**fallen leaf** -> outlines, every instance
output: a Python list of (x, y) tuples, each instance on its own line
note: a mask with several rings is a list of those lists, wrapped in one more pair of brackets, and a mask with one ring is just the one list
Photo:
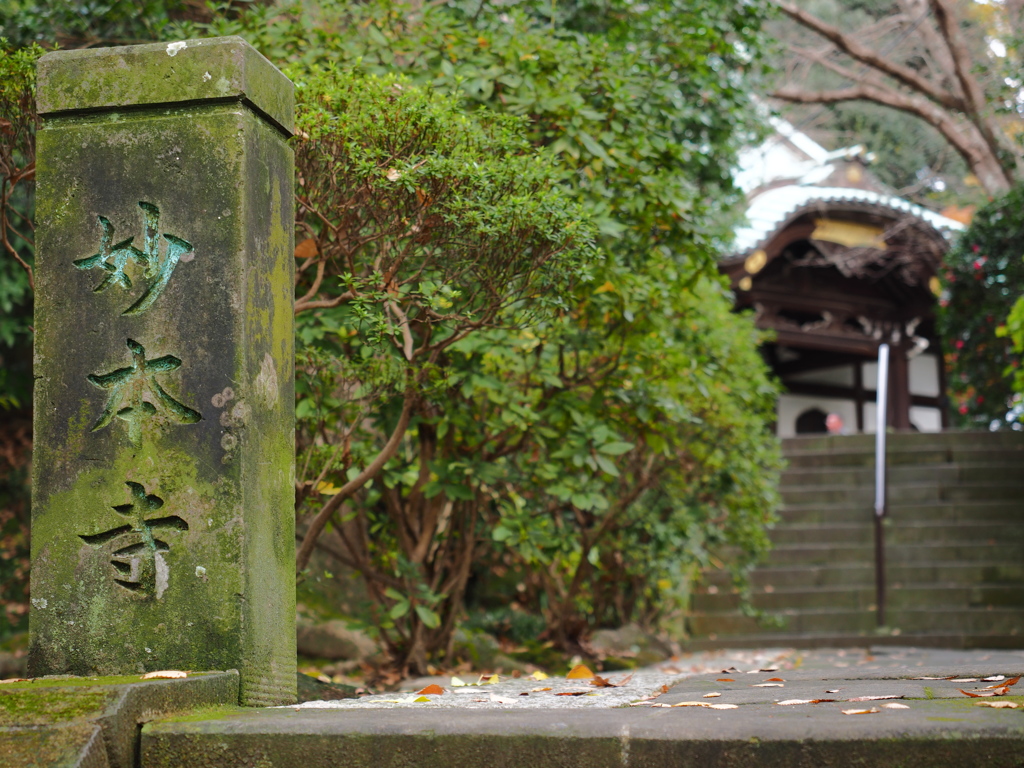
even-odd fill
[(652, 707), (665, 708), (671, 708), (673, 705), (662, 703), (655, 703), (651, 705)]
[(668, 667), (662, 667), (661, 671), (667, 674), (671, 674), (673, 675), (682, 673), (682, 671), (679, 667), (670, 666)]
[(767, 682), (785, 682), (784, 679), (776, 677), (772, 677), (774, 678), (769, 678), (768, 677)]
[(719, 697), (722, 695), (720, 693), (716, 692), (710, 692), (712, 693), (705, 694), (701, 697), (704, 698), (714, 698)]
[(738, 705), (721, 703), (722, 704), (711, 704), (707, 707), (718, 710), (734, 709), (738, 708)]
[(429, 702), (433, 700), (428, 697), (430, 696), (423, 695), (412, 698), (412, 703), (418, 703)]
[(543, 692), (552, 690), (552, 688), (550, 687), (536, 687), (531, 689), (531, 692)]
[(147, 673), (141, 676), (141, 679), (145, 680), (150, 679), (177, 679), (186, 678), (188, 674), (187, 672), (175, 670), (164, 670)]
[(305, 259), (315, 257), (318, 253), (316, 241), (314, 238), (307, 238), (295, 246), (294, 257), (297, 259)]
[(899, 699), (905, 698), (903, 695), (877, 695), (875, 696), (862, 696), (848, 699), (847, 702), (858, 702), (882, 700)]
[(995, 708), (1008, 708), (1013, 709), (1018, 708), (1018, 704), (1011, 701), (995, 701), (991, 702), (986, 701), (982, 702), (976, 702), (974, 706), (981, 706)]
[(784, 687), (783, 683), (764, 683), (760, 684), (755, 684), (750, 687)]
[(469, 685), (459, 678), (452, 676), (450, 685), (453, 687), (461, 687)]
[[(984, 689), (988, 690), (989, 689), (1008, 688), (1016, 684), (1020, 680), (1019, 676), (1003, 682), (988, 686)], [(986, 678), (985, 681), (989, 681), (989, 678)]]
[(1001, 681), (1005, 679), (1005, 675), (993, 675), (995, 676), (986, 677), (982, 679), (982, 681), (989, 682), (996, 682)]
[(825, 698), (821, 699), (804, 700), (794, 699), (775, 703), (781, 705), (811, 704), (828, 703), (832, 703), (836, 701), (835, 699), (830, 699)]
[(587, 666), (580, 664), (572, 668), (566, 676), (566, 679), (591, 679), (595, 677), (595, 675)]
[(591, 685), (597, 687), (622, 687), (632, 678), (633, 674), (631, 673), (617, 682), (614, 682), (609, 679), (603, 678), (595, 674), (590, 682)]
[(881, 709), (875, 708), (871, 708), (867, 709), (854, 709), (842, 710), (842, 714), (847, 715), (853, 715), (868, 714), (879, 713)]
[(894, 703), (881, 704), (882, 708), (893, 709), (910, 709), (910, 707), (904, 704), (898, 703), (892, 702)]
[(663, 706), (659, 704), (655, 705), (651, 704), (649, 701), (643, 700), (639, 700), (641, 701), (631, 702), (627, 705), (633, 707), (635, 706)]
[(666, 693), (669, 691), (669, 687), (666, 683), (661, 686), (661, 693)]
[(723, 674), (727, 674), (738, 673), (739, 671), (738, 669), (734, 667), (729, 667), (731, 668), (721, 670), (722, 675)]
[(833, 689), (829, 690), (826, 690), (825, 693), (837, 693), (841, 690), (839, 689)]
[(496, 684), (500, 682), (500, 677), (496, 674), (486, 678), (482, 675), (478, 684)]
[(772, 665), (774, 666), (765, 667), (760, 669), (761, 672), (774, 672), (778, 670), (780, 668), (776, 665)]
[(28, 682), (30, 679), (22, 678), (10, 678), (6, 679), (0, 680), (0, 684), (14, 683), (19, 682)]
[(500, 697), (494, 694), (491, 694), (489, 700), (492, 702), (502, 704), (513, 704), (517, 703), (515, 699), (512, 699)]
[(976, 682), (979, 680), (976, 678), (945, 678), (951, 682), (964, 683), (972, 682)]
[(684, 702), (680, 702), (668, 705), (673, 708), (680, 707), (710, 707), (711, 705), (705, 702), (693, 701), (688, 701)]
[(436, 684), (432, 684), (427, 686), (421, 690), (417, 692), (420, 695), (441, 695), (445, 693), (445, 690), (440, 686)]
[(522, 692), (517, 695), (521, 696), (529, 696), (529, 692)]
[(560, 696), (579, 696), (584, 695), (590, 693), (590, 691), (585, 689), (583, 690), (573, 691), (557, 692), (553, 695)]
[(946, 680), (949, 678), (939, 677), (916, 677), (914, 678), (909, 678), (912, 680), (920, 680), (929, 681), (942, 680)]
[(970, 692), (960, 689), (958, 689), (961, 693), (969, 697), (975, 698), (980, 697), (991, 697), (997, 694), (994, 692)]
[(722, 682), (734, 682), (735, 680), (731, 678), (719, 678), (715, 681)]
[(543, 671), (537, 670), (530, 675), (534, 680), (541, 681), (548, 679), (549, 676), (544, 673)]

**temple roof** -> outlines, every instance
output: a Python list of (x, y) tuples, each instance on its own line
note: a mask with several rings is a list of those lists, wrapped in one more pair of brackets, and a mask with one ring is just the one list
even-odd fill
[(775, 130), (761, 145), (741, 151), (735, 178), (737, 185), (747, 193), (746, 225), (737, 229), (727, 257), (736, 257), (763, 246), (792, 221), (806, 213), (817, 213), (822, 216), (839, 211), (866, 211), (890, 218), (912, 217), (926, 224), (948, 240), (964, 228), (963, 224), (897, 196), (864, 168), (872, 157), (861, 145), (830, 152), (783, 120), (771, 117), (769, 121)]

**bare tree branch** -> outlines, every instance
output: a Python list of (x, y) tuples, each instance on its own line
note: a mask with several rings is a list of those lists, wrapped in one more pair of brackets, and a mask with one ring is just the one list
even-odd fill
[(940, 88), (910, 68), (887, 59), (875, 51), (862, 44), (854, 37), (846, 34), (796, 6), (782, 0), (777, 0), (776, 4), (782, 11), (796, 22), (826, 38), (850, 57), (867, 65), (873, 69), (888, 75), (905, 86), (948, 109), (964, 110), (965, 104), (959, 96)]

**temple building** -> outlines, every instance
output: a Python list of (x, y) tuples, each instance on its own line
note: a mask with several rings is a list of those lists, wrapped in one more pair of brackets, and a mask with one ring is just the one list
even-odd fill
[(772, 120), (775, 133), (760, 146), (742, 152), (736, 180), (747, 196), (746, 225), (738, 229), (730, 252), (719, 263), (735, 292), (737, 309), (753, 309), (759, 327), (773, 331), (775, 340), (766, 344), (762, 353), (784, 386), (777, 408), (777, 431), (780, 437), (826, 431), (826, 419), (834, 432), (874, 432), (879, 344), (890, 344), (888, 425), (900, 430), (939, 431), (948, 424), (941, 348), (935, 325), (939, 265), (961, 223), (897, 197), (871, 174), (867, 167), (870, 158), (861, 146), (829, 152), (782, 120)]

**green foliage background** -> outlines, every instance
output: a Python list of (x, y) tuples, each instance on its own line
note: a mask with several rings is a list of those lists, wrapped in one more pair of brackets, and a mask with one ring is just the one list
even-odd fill
[(965, 428), (1022, 428), (1024, 381), (1020, 374), (1024, 339), (1021, 329), (1024, 316), (1018, 302), (1024, 291), (1024, 187), (1019, 186), (979, 209), (970, 225), (946, 257), (940, 318), (949, 375), (949, 389), (953, 404), (952, 415), (958, 426)]
[[(402, 449), (332, 519), (328, 534), (361, 524), (368, 543), (358, 569), (378, 590), (366, 616), (386, 634), (398, 662), (418, 666), (431, 654), (444, 654), (467, 589), (481, 609), (498, 604), (542, 615), (550, 637), (570, 647), (594, 627), (634, 620), (653, 626), (678, 608), (697, 569), (724, 559), (738, 577), (767, 546), (766, 530), (777, 502), (778, 446), (769, 429), (777, 393), (756, 350), (760, 337), (749, 318), (731, 313), (732, 298), (715, 267), (738, 197), (728, 173), (738, 147), (758, 134), (750, 102), (766, 7), (756, 2), (661, 0), (641, 6), (626, 2), (454, 2), (416, 6), (376, 0), (360, 5), (328, 1), (213, 7), (207, 16), (151, 30), (169, 39), (241, 33), (297, 81), (300, 102), (310, 107), (324, 69), (333, 66), (365, 77), (402, 73), (425, 93), (450, 94), (465, 111), (517, 115), (528, 143), (542, 152), (547, 174), (579, 207), (598, 234), (589, 267), (549, 295), (545, 310), (535, 303), (508, 307), (498, 322), (465, 337), (428, 366), (411, 366), (420, 383)], [(368, 303), (310, 310), (299, 317), (299, 467), (304, 471), (298, 514), (304, 522), (377, 454), (398, 420), (410, 366), (396, 356), (394, 329)], [(405, 555), (400, 524), (433, 509), (449, 510), (426, 556)], [(444, 552), (461, 542), (473, 544), (468, 584), (487, 585), (491, 591), (453, 587)], [(420, 293), (428, 301), (451, 301), (461, 286), (437, 285)], [(326, 290), (336, 296), (348, 287), (337, 272)], [(329, 111), (309, 116), (308, 129), (332, 118)]]

